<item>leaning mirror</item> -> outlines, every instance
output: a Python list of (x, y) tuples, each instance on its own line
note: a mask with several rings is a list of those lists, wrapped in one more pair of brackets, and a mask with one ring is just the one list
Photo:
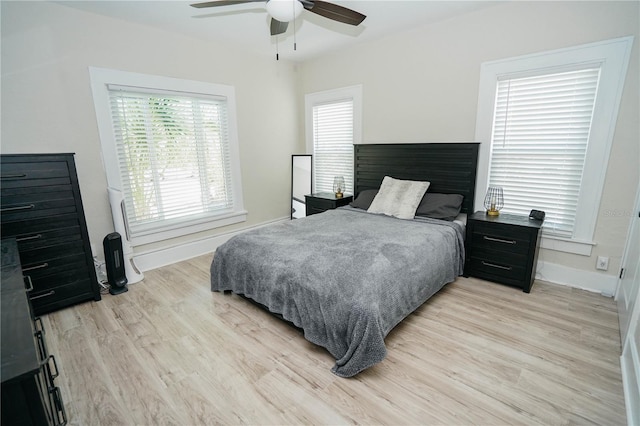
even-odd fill
[(306, 216), (305, 195), (308, 195), (312, 193), (312, 155), (292, 155), (292, 159), (291, 206), (291, 219), (302, 218)]

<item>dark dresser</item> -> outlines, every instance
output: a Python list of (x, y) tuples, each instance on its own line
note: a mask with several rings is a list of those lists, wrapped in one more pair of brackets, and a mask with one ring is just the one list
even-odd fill
[(529, 293), (535, 277), (541, 231), (542, 221), (530, 219), (526, 216), (507, 214), (501, 214), (497, 216), (488, 216), (484, 211), (473, 213), (467, 220), (465, 248), (466, 248), (465, 277), (469, 275), (488, 280), (521, 288), (525, 292)]
[(58, 373), (55, 357), (49, 354), (46, 345), (44, 328), (39, 317), (33, 318), (26, 292), (20, 264), (17, 245), (14, 239), (3, 239), (0, 246), (2, 261), (2, 278), (0, 287), (1, 311), (1, 413), (2, 425), (63, 425), (67, 421), (59, 388), (54, 384)]
[(29, 287), (28, 295), (35, 315), (41, 315), (83, 301), (101, 299), (99, 286), (97, 280), (80, 193), (73, 154), (26, 154), (22, 155), (1, 155), (0, 184), (1, 188), (0, 213), (2, 239), (12, 237), (17, 241), (22, 270)]

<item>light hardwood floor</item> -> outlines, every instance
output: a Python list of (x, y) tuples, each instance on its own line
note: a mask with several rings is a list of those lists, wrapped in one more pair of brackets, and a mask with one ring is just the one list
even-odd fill
[(70, 425), (326, 424), (477, 424), (481, 425), (514, 424), (553, 425), (578, 424), (621, 425), (626, 424), (619, 361), (620, 344), (615, 301), (602, 296), (565, 287), (536, 282), (531, 293), (471, 278), (458, 278), (401, 323), (387, 337), (388, 356), (383, 362), (347, 380), (330, 373), (334, 361), (325, 350), (305, 341), (300, 332), (239, 297), (209, 292), (209, 255), (147, 272), (144, 281), (129, 286), (129, 292), (118, 296), (105, 295), (101, 302), (88, 302), (43, 317), (50, 352), (55, 354), (61, 374), (56, 383), (60, 385)]

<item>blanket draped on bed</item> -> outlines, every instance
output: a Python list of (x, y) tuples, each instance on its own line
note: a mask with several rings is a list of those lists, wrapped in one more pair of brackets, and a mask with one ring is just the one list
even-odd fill
[(350, 377), (383, 360), (386, 355), (384, 339), (391, 329), (445, 285), (462, 273), (464, 264), (463, 228), (458, 223), (429, 219), (404, 220), (346, 207), (280, 224), (263, 227), (235, 236), (217, 249), (211, 267), (211, 291), (231, 291), (257, 301), (302, 329), (306, 339), (327, 349), (337, 361), (332, 370), (337, 376)]

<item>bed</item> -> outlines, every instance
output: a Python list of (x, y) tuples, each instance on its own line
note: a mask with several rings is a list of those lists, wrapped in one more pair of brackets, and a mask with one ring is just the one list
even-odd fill
[[(383, 360), (387, 354), (384, 339), (393, 328), (444, 286), (462, 274), (464, 266), (464, 224), (453, 217), (434, 217), (433, 197), (439, 194), (450, 197), (454, 193), (459, 198), (458, 213), (472, 213), (475, 185), (478, 143), (447, 143), (443, 144), (390, 144), (354, 146), (354, 171), (356, 200), (351, 205), (304, 218), (252, 230), (233, 237), (217, 249), (211, 265), (211, 291), (236, 293), (257, 303), (301, 329), (306, 339), (327, 349), (337, 362), (330, 371), (341, 377), (351, 377)], [(389, 193), (390, 185), (401, 185), (404, 192), (408, 181), (412, 181), (406, 193), (411, 195), (410, 217), (403, 213), (393, 217), (387, 211), (372, 213)], [(426, 194), (421, 188), (425, 186), (414, 182), (429, 182)], [(430, 213), (413, 217), (413, 212)]]

